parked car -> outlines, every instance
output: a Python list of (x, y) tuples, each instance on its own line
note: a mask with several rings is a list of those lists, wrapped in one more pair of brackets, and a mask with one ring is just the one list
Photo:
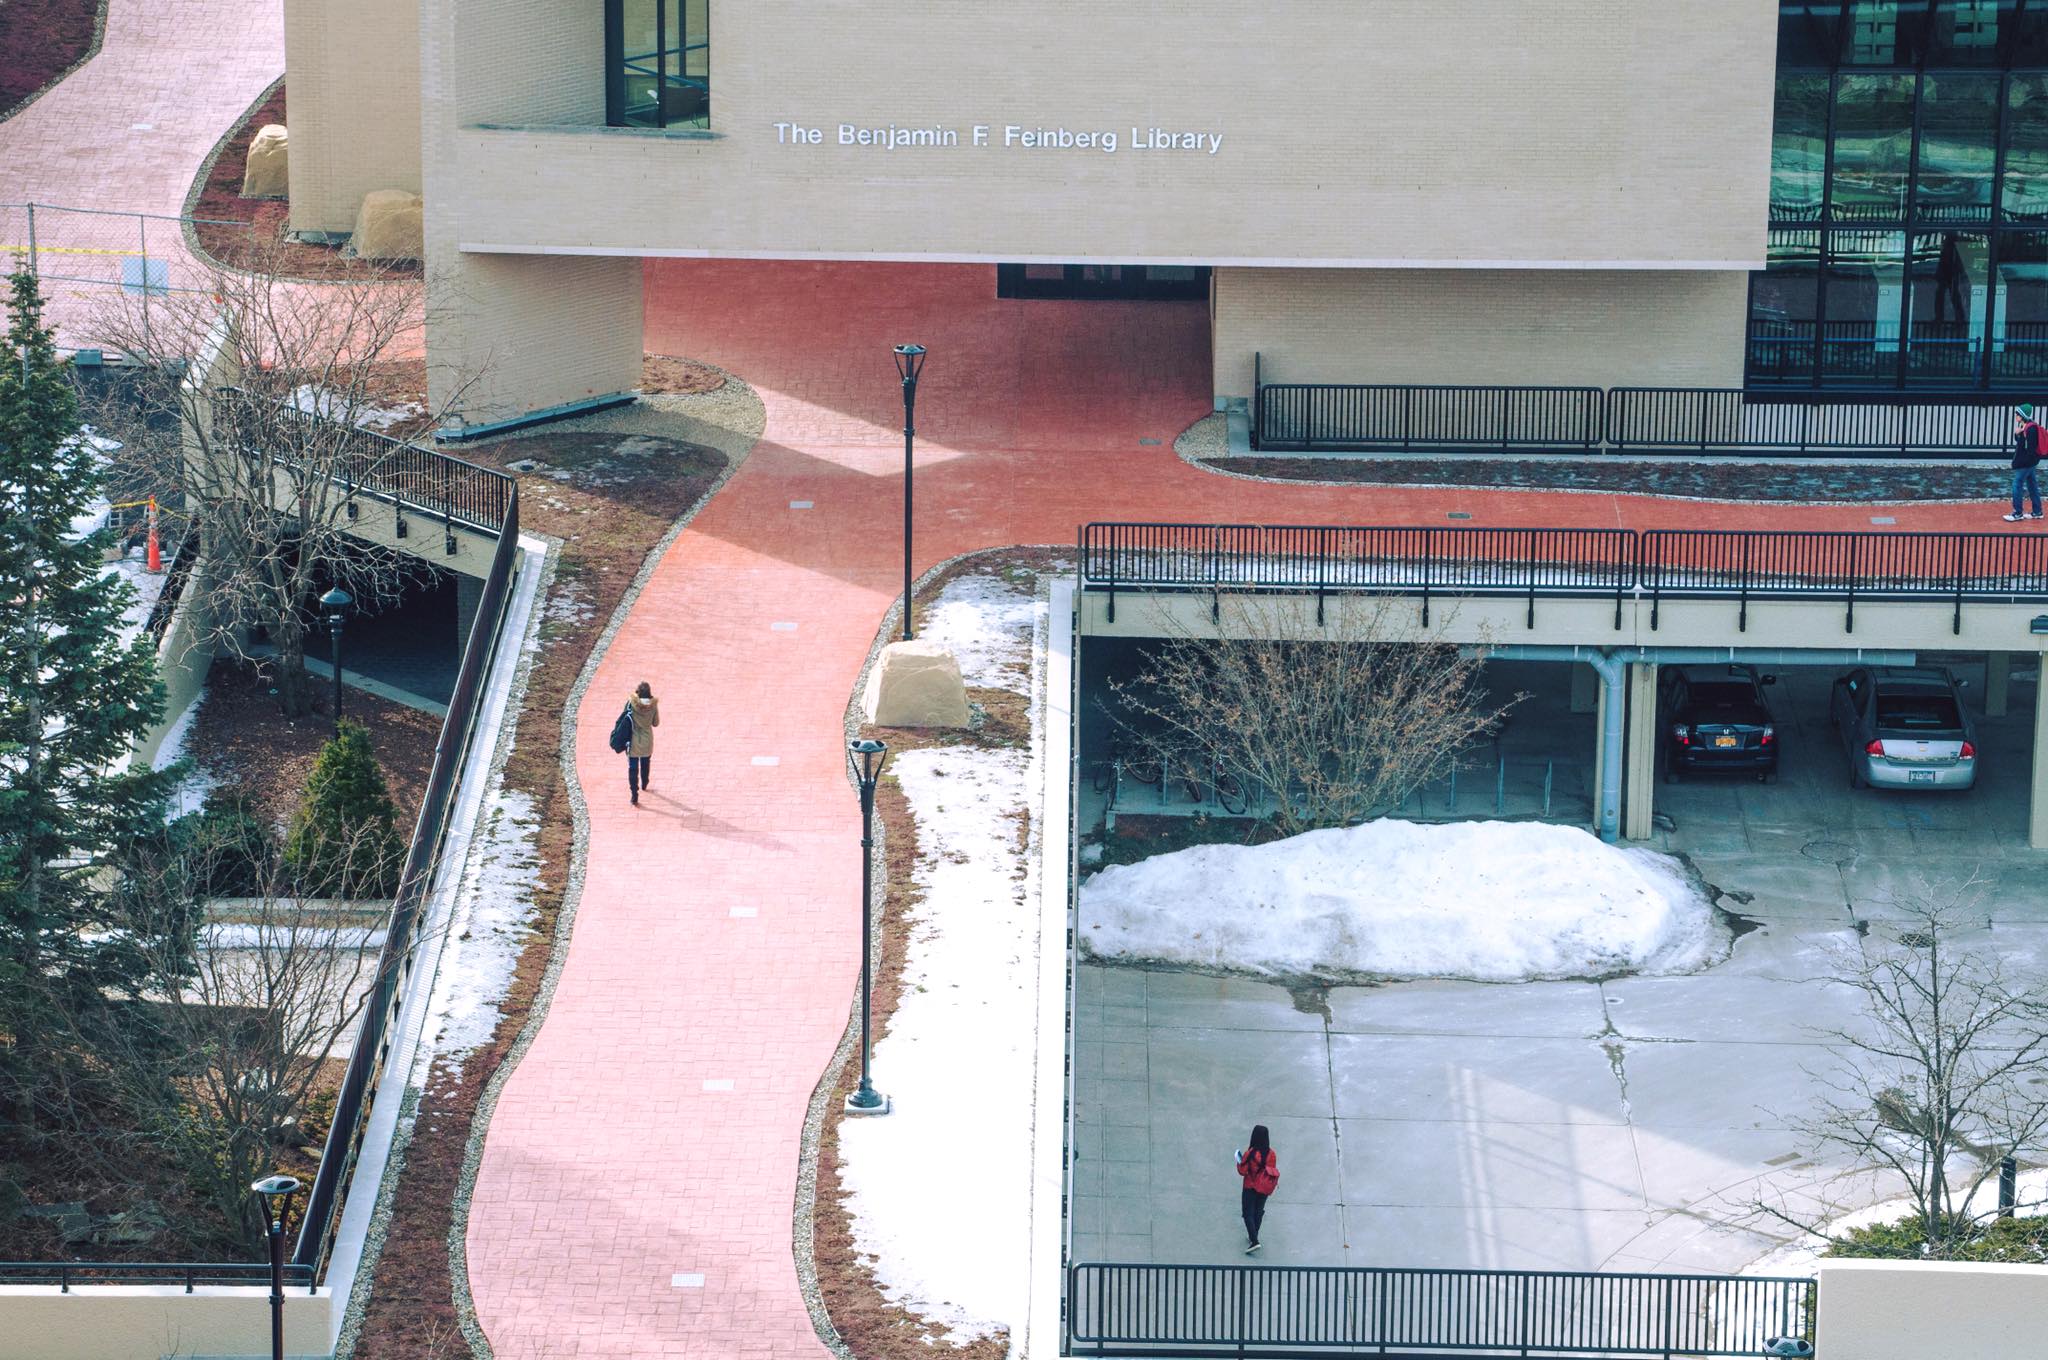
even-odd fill
[(1967, 789), (1973, 786), (1978, 765), (1974, 729), (1956, 682), (1947, 671), (1934, 668), (1876, 667), (1852, 671), (1836, 679), (1831, 696), (1831, 713), (1849, 758), (1851, 787)]
[(1682, 770), (1733, 770), (1753, 773), (1766, 783), (1775, 777), (1779, 748), (1776, 731), (1763, 690), (1777, 678), (1740, 665), (1671, 667), (1666, 670), (1660, 707), (1667, 754), (1666, 781), (1674, 781)]

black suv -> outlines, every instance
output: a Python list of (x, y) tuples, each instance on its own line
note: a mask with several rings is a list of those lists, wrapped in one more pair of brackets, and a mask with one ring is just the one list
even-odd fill
[(1666, 782), (1675, 781), (1680, 770), (1733, 770), (1753, 773), (1764, 783), (1774, 779), (1778, 761), (1777, 733), (1762, 690), (1777, 680), (1743, 665), (1670, 667), (1666, 671), (1659, 708), (1667, 757)]

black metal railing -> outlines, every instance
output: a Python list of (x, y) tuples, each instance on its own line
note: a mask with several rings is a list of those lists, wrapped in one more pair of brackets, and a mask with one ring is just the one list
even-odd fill
[(1255, 399), (1253, 447), (1318, 451), (1406, 452), (1456, 450), (1598, 450), (1601, 426), (1601, 390), (1593, 387), (1349, 385), (1339, 384), (1261, 384)]
[(198, 543), (197, 525), (189, 519), (173, 550), (166, 572), (164, 583), (146, 618), (145, 631), (155, 643), (161, 646), (170, 622), (189, 579)]
[(336, 1102), (334, 1113), (291, 1259), (294, 1264), (316, 1274), (323, 1269), (339, 1223), (341, 1204), (348, 1190), (377, 1086), (392, 1044), (394, 1023), (406, 997), (415, 957), (420, 916), (433, 883), (453, 798), (472, 737), (484, 679), (496, 647), (518, 553), (519, 507), (516, 483), (507, 477), (496, 546), (439, 735), (424, 798), (402, 868), (371, 992)]
[(1956, 459), (2000, 457), (2007, 453), (2012, 423), (2011, 405), (2002, 402), (1942, 403), (1866, 396), (1840, 401), (1763, 399), (1739, 389), (1615, 388), (1607, 394), (1604, 440), (1608, 451), (1623, 454), (1657, 454), (1899, 457)]
[(1628, 595), (1648, 597), (1654, 629), (1666, 599), (1722, 599), (1736, 601), (1743, 629), (1750, 600), (1794, 599), (1842, 602), (1852, 632), (1857, 601), (1933, 601), (1953, 604), (1953, 630), (1960, 634), (1965, 603), (2048, 601), (2048, 536), (2030, 533), (1947, 533), (1663, 530), (1134, 523), (1095, 522), (1083, 526), (1078, 541), (1081, 588), (1106, 595), (1112, 622), (1119, 591), (1211, 591), (1214, 618), (1223, 593), (1315, 594), (1321, 623), (1328, 594), (1420, 595), (1425, 626), (1435, 596), (1524, 596), (1531, 628), (1538, 598), (1613, 598), (1617, 630)]
[(1808, 1278), (1332, 1267), (1078, 1263), (1068, 1266), (1064, 1353), (1080, 1356), (1228, 1356), (1251, 1360), (1282, 1360), (1339, 1354), (1598, 1357), (1674, 1360), (1678, 1357), (1759, 1356), (1774, 1336), (1810, 1337), (1816, 1286)]
[[(140, 1262), (84, 1263), (73, 1262), (0, 1262), (0, 1285), (58, 1285), (61, 1292), (68, 1292), (75, 1285), (179, 1285), (189, 1294), (198, 1287), (263, 1285), (270, 1281), (270, 1268), (267, 1262), (150, 1263)], [(287, 1263), (283, 1274), (287, 1286), (314, 1286), (312, 1267)]]
[[(326, 417), (320, 413), (235, 388), (225, 387), (213, 391), (216, 429), (226, 426), (244, 445), (263, 444), (275, 464), (331, 480), (347, 494), (367, 497), (436, 521), (451, 532), (457, 527), (495, 534), (503, 531), (512, 501), (514, 479), (498, 470)], [(279, 449), (273, 437), (279, 430), (291, 431)]]

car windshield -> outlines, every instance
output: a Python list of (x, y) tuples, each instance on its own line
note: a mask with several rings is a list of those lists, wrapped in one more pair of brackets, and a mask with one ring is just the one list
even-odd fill
[(1705, 706), (1725, 706), (1746, 705), (1754, 702), (1754, 690), (1746, 683), (1734, 681), (1715, 682), (1695, 683), (1691, 686), (1691, 695), (1694, 703)]
[(1881, 729), (1912, 733), (1959, 730), (1962, 724), (1959, 710), (1952, 696), (1939, 693), (1881, 694), (1876, 699), (1876, 724)]

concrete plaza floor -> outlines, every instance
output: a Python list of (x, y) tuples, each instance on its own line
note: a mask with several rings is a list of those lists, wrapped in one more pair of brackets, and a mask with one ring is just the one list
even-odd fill
[(2023, 847), (2033, 683), (2015, 684), (2011, 718), (1983, 720), (1980, 682), (1969, 691), (1986, 756), (1980, 787), (1960, 796), (1849, 790), (1844, 759), (1824, 718), (1829, 671), (1787, 672), (1770, 697), (1786, 745), (1778, 783), (1706, 778), (1659, 786), (1659, 806), (1676, 824), (1659, 841), (1690, 856), (1706, 881), (1749, 900), (1724, 903), (1754, 921), (1725, 962), (1697, 976), (1497, 985), (1437, 981), (1303, 991), (1246, 979), (1091, 965), (1079, 969), (1073, 1260), (1195, 1262), (1243, 1260), (1233, 1155), (1255, 1121), (1271, 1127), (1283, 1175), (1267, 1216), (1262, 1263), (1727, 1272), (1739, 1269), (1795, 1234), (1752, 1211), (1759, 1199), (1811, 1216), (1884, 1197), (1871, 1179), (1814, 1158), (1791, 1125), (1833, 1057), (1818, 1030), (1859, 1025), (1859, 996), (1821, 981), (1831, 949), (1857, 948), (1859, 921), (1884, 920), (1917, 879), (1984, 879), (1975, 920), (2014, 974), (2048, 980), (2048, 896), (2037, 887), (2044, 857)]

